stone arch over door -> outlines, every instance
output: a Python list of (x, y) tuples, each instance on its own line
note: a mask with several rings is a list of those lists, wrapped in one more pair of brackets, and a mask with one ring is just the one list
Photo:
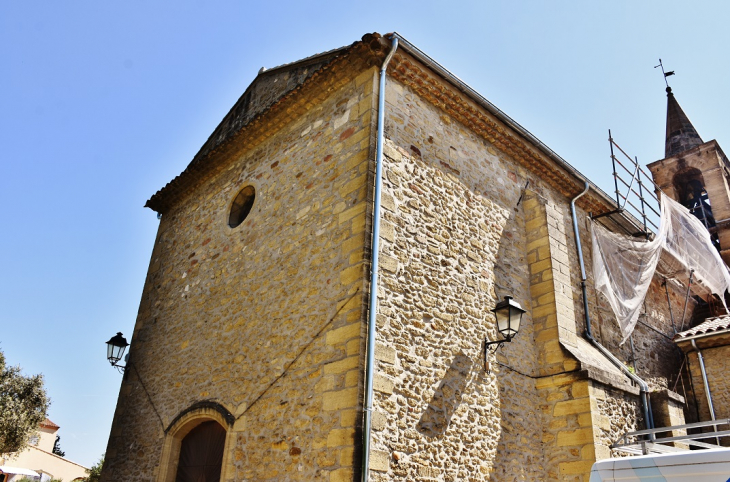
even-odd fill
[(157, 482), (175, 482), (181, 457), (181, 450), (190, 443), (194, 443), (202, 437), (215, 437), (218, 430), (216, 426), (225, 431), (221, 464), (221, 473), (220, 480), (225, 480), (230, 445), (232, 441), (232, 428), (234, 421), (233, 415), (220, 404), (213, 402), (199, 402), (182, 411), (170, 424), (165, 431), (165, 436)]

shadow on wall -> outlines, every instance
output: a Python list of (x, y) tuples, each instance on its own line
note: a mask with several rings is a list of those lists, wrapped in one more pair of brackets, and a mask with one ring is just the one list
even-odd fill
[(423, 414), (416, 427), (419, 432), (428, 437), (437, 437), (443, 435), (449, 425), (453, 415), (462, 402), (463, 396), (468, 383), (469, 374), (474, 362), (462, 352), (455, 357), (433, 396), (426, 410)]

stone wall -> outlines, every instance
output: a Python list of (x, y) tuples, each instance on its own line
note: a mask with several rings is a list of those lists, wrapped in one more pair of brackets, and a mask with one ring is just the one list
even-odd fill
[[(527, 217), (528, 261), (532, 275), (533, 317), (539, 329), (536, 342), (544, 348), (540, 350), (540, 369), (543, 374), (575, 368), (561, 350), (560, 345), (578, 348), (577, 339), (582, 337), (586, 327), (580, 282), (580, 268), (568, 200), (550, 191), (537, 189), (526, 194), (525, 207)], [(621, 345), (622, 336), (614, 314), (605, 297), (593, 288), (591, 221), (584, 211), (578, 207), (578, 224), (585, 264), (588, 301), (593, 336), (622, 361), (631, 367), (655, 389), (674, 388), (681, 362), (681, 354), (672, 341), (675, 327), (680, 328), (685, 300), (685, 287), (675, 281), (668, 279), (666, 289), (661, 275), (655, 275), (645, 300), (644, 308), (630, 340)], [(686, 327), (697, 304), (691, 296), (688, 301)], [(667, 291), (671, 304), (667, 302)]]
[(528, 313), (517, 338), (489, 360), (491, 372), (485, 372), (481, 349), (484, 338), (497, 339), (492, 309), (496, 301), (509, 294), (529, 310), (528, 271), (526, 263), (524, 219), (519, 201), (526, 174), (492, 146), (427, 103), (402, 84), (393, 81), (388, 84), (383, 229), (375, 409), (373, 480), (481, 480), (490, 476), (502, 480), (533, 480), (542, 478), (543, 459), (539, 402), (532, 377), (538, 366)]
[(595, 430), (596, 405), (591, 396), (591, 383), (581, 373), (570, 372), (539, 378), (536, 385), (542, 402), (540, 406), (544, 429), (541, 439), (545, 452), (545, 464), (543, 480), (579, 481), (583, 479), (596, 459)]
[(315, 73), (333, 60), (337, 53), (333, 51), (327, 55), (320, 55), (315, 58), (284, 69), (276, 69), (260, 72), (254, 81), (239, 99), (195, 156), (195, 160), (201, 159), (232, 136), (239, 130), (285, 95), (298, 87)]
[[(622, 435), (628, 432), (644, 429), (644, 419), (641, 408), (637, 401), (635, 394), (631, 394), (597, 384), (594, 388), (598, 412), (604, 423), (598, 426), (596, 437), (597, 441), (608, 453), (608, 448), (612, 443), (617, 442)], [(621, 452), (614, 452), (613, 457), (621, 456)]]
[[(399, 82), (388, 84), (387, 106), (382, 279), (378, 337), (380, 358), (378, 362), (374, 470), (380, 473), (378, 480), (406, 480), (423, 476), (448, 481), (477, 474), (492, 474), (500, 480), (520, 480), (543, 477), (582, 481), (594, 461), (611, 456), (609, 446), (626, 430), (643, 428), (638, 390), (583, 339), (585, 327), (580, 286), (580, 271), (573, 234), (569, 200), (484, 140)], [(605, 300), (592, 287), (590, 224), (587, 213), (579, 209), (579, 222), (588, 273), (589, 304), (595, 336), (657, 389), (666, 389), (676, 378), (681, 358), (670, 339), (673, 334), (663, 280), (656, 278), (645, 303), (646, 311), (633, 337), (633, 356), (629, 342), (620, 347), (618, 327)], [(490, 360), (491, 374), (481, 369), (480, 342), (484, 335), (496, 340), (491, 309), (496, 301), (509, 293), (529, 311), (519, 336)], [(674, 315), (681, 314), (685, 296), (680, 285), (670, 283), (668, 289)], [(597, 382), (580, 369), (611, 371)], [(620, 426), (611, 421), (619, 411), (627, 417)]]
[[(701, 348), (704, 361), (716, 419), (723, 419), (730, 418), (730, 375), (730, 346), (724, 346)], [(697, 353), (693, 351), (688, 354), (693, 384), (696, 391), (700, 421), (707, 421), (711, 420), (708, 404)]]
[[(197, 187), (162, 216), (132, 342), (130, 364), (122, 386), (106, 458), (103, 480), (153, 480), (177, 461), (176, 453), (163, 461), (161, 452), (170, 424), (188, 408), (202, 402), (222, 407), (235, 420), (228, 429), (222, 480), (351, 480), (358, 461), (354, 447), (361, 416), (366, 247), (370, 216), (368, 202), (373, 141), (375, 70), (367, 70), (281, 131), (235, 155), (224, 170)], [(230, 206), (237, 193), (246, 185), (255, 186), (256, 196), (250, 216), (233, 230), (227, 224)]]

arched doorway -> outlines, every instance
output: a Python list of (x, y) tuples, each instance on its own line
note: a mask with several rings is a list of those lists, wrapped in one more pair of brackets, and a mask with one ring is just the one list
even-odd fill
[(223, 406), (213, 401), (202, 401), (192, 405), (178, 414), (165, 431), (165, 438), (162, 450), (157, 482), (216, 482), (229, 478), (225, 472), (229, 469), (228, 460), (232, 438), (231, 429), (235, 420), (232, 414)]
[(226, 435), (226, 430), (218, 423), (212, 420), (201, 423), (191, 430), (183, 439), (181, 444), (176, 478), (176, 482), (218, 482), (220, 479)]

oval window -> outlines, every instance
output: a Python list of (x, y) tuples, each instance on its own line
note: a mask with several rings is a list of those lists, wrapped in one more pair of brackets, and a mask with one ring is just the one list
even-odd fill
[(229, 227), (234, 228), (240, 225), (244, 221), (251, 211), (255, 197), (255, 190), (253, 186), (245, 186), (236, 197), (231, 207), (228, 223)]

